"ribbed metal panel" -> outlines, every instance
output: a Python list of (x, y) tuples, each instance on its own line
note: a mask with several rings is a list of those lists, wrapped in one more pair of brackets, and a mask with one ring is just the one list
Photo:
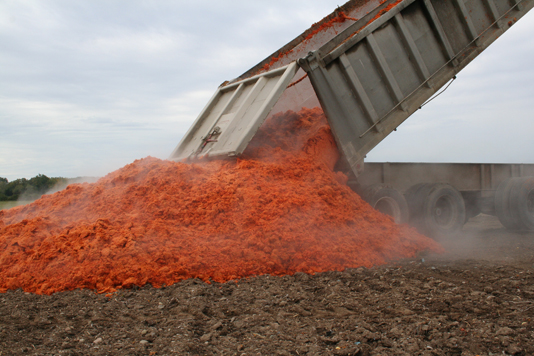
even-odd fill
[(359, 173), (364, 156), (395, 129), (443, 86), (534, 6), (534, 0), (389, 0), (365, 17), (356, 22), (323, 46), (297, 62), (307, 72), (335, 135), (339, 146), (355, 174)]
[(281, 95), (298, 70), (298, 66), (294, 62), (289, 65), (260, 75), (220, 87), (168, 159), (178, 161), (206, 156), (214, 157), (227, 156), (235, 156), (242, 153)]

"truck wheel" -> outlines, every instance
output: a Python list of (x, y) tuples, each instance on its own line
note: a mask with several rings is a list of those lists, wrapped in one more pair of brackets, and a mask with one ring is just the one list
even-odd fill
[(410, 221), (414, 226), (419, 219), (422, 213), (422, 209), (424, 201), (430, 190), (432, 184), (426, 183), (419, 183), (409, 188), (405, 193), (405, 198), (409, 207)]
[(435, 183), (437, 184), (419, 184), (411, 188), (407, 192), (407, 197), (408, 203), (411, 209), (409, 214), (413, 214), (412, 223), (423, 233), (432, 237), (448, 236), (458, 233), (463, 226), (466, 220), (466, 211), (464, 201), (460, 192), (449, 184)]
[(513, 230), (525, 230), (530, 231), (534, 230), (534, 177), (513, 177), (501, 183), (498, 188), (495, 195), (495, 208), (499, 219), (504, 226)]
[(392, 217), (397, 224), (407, 223), (409, 219), (409, 211), (407, 203), (403, 195), (393, 188), (385, 185), (377, 184), (365, 188), (362, 194), (362, 198), (367, 202), (375, 209)]
[(494, 199), (495, 205), (495, 212), (502, 225), (506, 227), (507, 229), (516, 230), (518, 226), (518, 222), (515, 214), (510, 203), (511, 199), (511, 192), (512, 188), (515, 184), (516, 178), (510, 178), (500, 183), (495, 193)]
[(534, 177), (523, 177), (519, 178), (512, 191), (511, 204), (515, 206), (518, 215), (518, 219), (520, 224), (519, 229), (521, 230), (534, 231)]

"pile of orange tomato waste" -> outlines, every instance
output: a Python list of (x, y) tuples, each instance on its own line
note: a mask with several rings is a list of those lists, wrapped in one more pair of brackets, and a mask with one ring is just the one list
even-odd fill
[(21, 288), (27, 292), (46, 294), (83, 288), (107, 294), (118, 289), (149, 284), (155, 287), (173, 284), (185, 279), (198, 278), (207, 282), (223, 282), (264, 274), (279, 276), (303, 272), (311, 274), (362, 266), (369, 267), (404, 258), (414, 257), (420, 251), (442, 251), (438, 244), (407, 226), (395, 224), (391, 218), (374, 210), (346, 185), (347, 176), (333, 170), (340, 156), (323, 112), (318, 108), (276, 114), (265, 122), (241, 158), (234, 160), (217, 160), (188, 164), (148, 157), (134, 162), (105, 176), (95, 183), (74, 184), (59, 192), (45, 196), (28, 205), (0, 211), (0, 292)]

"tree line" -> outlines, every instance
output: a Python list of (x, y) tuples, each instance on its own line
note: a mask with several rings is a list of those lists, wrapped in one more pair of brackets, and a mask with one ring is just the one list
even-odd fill
[(5, 178), (0, 177), (0, 201), (34, 200), (37, 199), (59, 185), (64, 186), (69, 183), (67, 178), (57, 177), (50, 178), (45, 175), (40, 174), (30, 179), (22, 178), (14, 180), (10, 182)]

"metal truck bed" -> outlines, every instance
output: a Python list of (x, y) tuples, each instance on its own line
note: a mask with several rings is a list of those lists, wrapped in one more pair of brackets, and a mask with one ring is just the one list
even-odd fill
[(534, 0), (391, 0), (384, 3), (376, 10), (377, 14), (371, 19), (364, 18), (354, 24), (320, 48), (297, 62), (308, 74), (340, 148), (356, 176), (366, 154), (395, 129), (486, 48), (532, 8)]
[(189, 160), (206, 156), (223, 157), (241, 154), (262, 123), (270, 114), (320, 105), (324, 110), (342, 156), (340, 168), (346, 173), (353, 173), (348, 184), (376, 209), (392, 216), (398, 223), (409, 222), (428, 235), (436, 236), (456, 233), (469, 218), (481, 212), (497, 215), (504, 226), (511, 229), (534, 230), (534, 165), (458, 164), (368, 164), (363, 172), (363, 160), (367, 153), (431, 98), (459, 72), (534, 6), (534, 0), (352, 0), (238, 78), (222, 85), (169, 158), (175, 160)]
[[(380, 0), (351, 0), (312, 26), (300, 35), (237, 78), (222, 84), (168, 159), (177, 161), (190, 160), (206, 156), (215, 157), (236, 156), (242, 153), (246, 145), (269, 114), (290, 109), (297, 111), (304, 106), (313, 107), (320, 105), (310, 81), (306, 78), (296, 86), (286, 90), (286, 87), (294, 77), (300, 78), (306, 73), (295, 64), (298, 59), (328, 43), (331, 39), (354, 23), (353, 19), (362, 17), (380, 5)], [(276, 78), (280, 78), (291, 65), (290, 71), (271, 93)], [(267, 94), (272, 94), (268, 105), (258, 106)], [(250, 89), (260, 78), (266, 76), (269, 81), (261, 80), (252, 93)], [(254, 105), (255, 109), (247, 110), (247, 105)], [(340, 14), (344, 14), (347, 18), (340, 19)], [(240, 109), (238, 115), (231, 115)], [(289, 106), (283, 104), (290, 101)], [(231, 105), (227, 105), (231, 99)], [(234, 122), (229, 126), (230, 121)]]
[[(301, 105), (317, 102), (322, 106), (344, 158), (356, 176), (361, 172), (365, 155), (394, 130), (470, 62), (533, 7), (534, 0), (403, 0), (373, 1), (351, 0), (337, 11), (327, 17), (237, 79), (222, 85), (169, 158), (175, 160), (193, 159), (200, 156), (235, 156), (241, 154), (261, 124), (271, 112), (291, 108), (298, 110), (299, 100)], [(309, 76), (296, 86), (283, 92), (292, 79), (301, 77), (304, 69)], [(283, 102), (276, 103), (281, 96), (289, 97), (292, 106), (285, 106)], [(298, 73), (295, 61), (302, 68)]]

